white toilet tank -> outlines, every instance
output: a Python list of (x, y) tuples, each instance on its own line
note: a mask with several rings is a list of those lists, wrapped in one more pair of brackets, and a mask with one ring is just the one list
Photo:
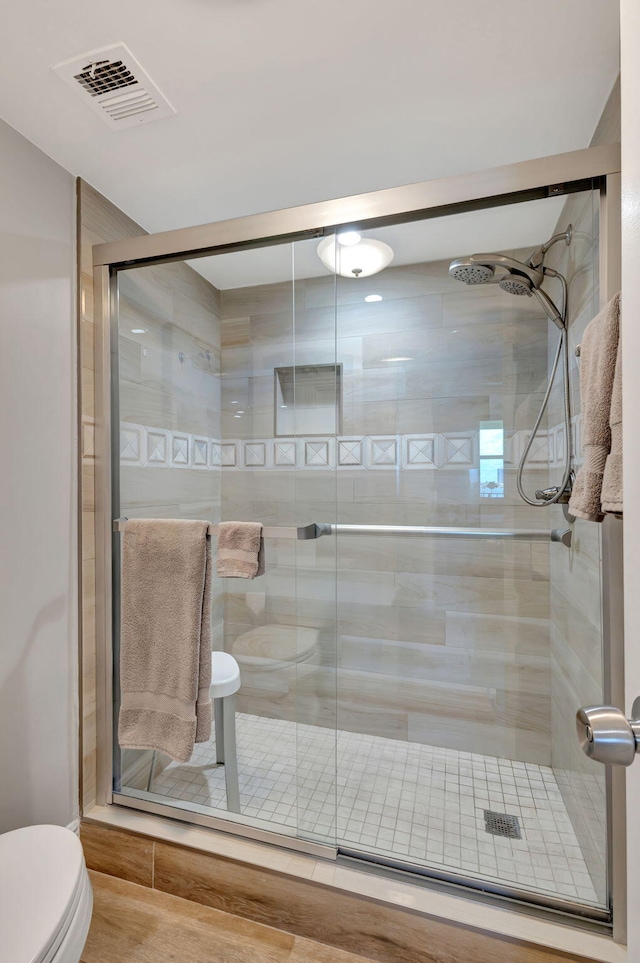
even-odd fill
[(92, 907), (92, 893), (81, 844), (74, 832), (59, 826), (37, 825), (0, 835), (0, 963), (78, 963), (88, 934)]

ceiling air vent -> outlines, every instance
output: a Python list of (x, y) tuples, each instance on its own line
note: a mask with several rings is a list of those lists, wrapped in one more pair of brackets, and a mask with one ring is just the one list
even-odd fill
[(53, 70), (84, 99), (87, 104), (113, 129), (120, 130), (171, 116), (177, 113), (123, 43), (87, 53), (55, 66)]

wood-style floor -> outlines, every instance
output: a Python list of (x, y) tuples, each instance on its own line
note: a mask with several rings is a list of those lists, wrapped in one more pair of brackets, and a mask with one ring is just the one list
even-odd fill
[(82, 957), (82, 963), (371, 963), (365, 958), (177, 897), (100, 873), (90, 872), (94, 894), (94, 912), (89, 936)]
[[(89, 936), (80, 963), (376, 963), (370, 958), (359, 955), (151, 888), (91, 870), (90, 874), (94, 893), (94, 912)], [(483, 950), (478, 956), (468, 937), (472, 933), (461, 927), (422, 946), (410, 958), (430, 963), (471, 963), (489, 958)], [(505, 941), (476, 933), (476, 941), (489, 940), (493, 949), (492, 963), (594, 963), (585, 959), (515, 941)], [(408, 955), (394, 953), (390, 956), (384, 953), (383, 958), (403, 963)]]

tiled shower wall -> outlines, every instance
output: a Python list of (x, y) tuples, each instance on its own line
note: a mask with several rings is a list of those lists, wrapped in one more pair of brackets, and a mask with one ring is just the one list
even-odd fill
[[(333, 364), (336, 353), (333, 277), (296, 281), (294, 311), (291, 283), (222, 291), (223, 516), (286, 525), (337, 520), (344, 523), (549, 528), (549, 517), (522, 504), (515, 491), (515, 465), (545, 388), (547, 368), (547, 323), (534, 303), (487, 288), (467, 289), (450, 279), (445, 262), (390, 268), (370, 281), (338, 281), (337, 356), (342, 368), (342, 417), (338, 437), (274, 438), (274, 367)], [(227, 582), (224, 599), (225, 647), (237, 653), (258, 655), (264, 660), (244, 665), (240, 708), (246, 712), (545, 764), (550, 763), (549, 544), (542, 542), (507, 543), (344, 536), (305, 543), (269, 542), (266, 577), (251, 583)], [(505, 431), (505, 489), (503, 497), (482, 497), (479, 480), (478, 430), (487, 421), (501, 421)], [(268, 661), (274, 637), (253, 630), (265, 626), (299, 625), (318, 632), (316, 651), (295, 667), (276, 669)], [(526, 482), (529, 489), (546, 485), (549, 472), (545, 434)], [(383, 296), (381, 303), (363, 303), (370, 289)]]

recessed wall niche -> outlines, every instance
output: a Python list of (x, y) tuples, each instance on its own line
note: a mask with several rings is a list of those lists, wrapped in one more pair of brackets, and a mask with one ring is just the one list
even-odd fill
[(322, 436), (342, 432), (342, 366), (329, 364), (282, 367), (274, 369), (275, 387), (275, 410), (274, 414), (275, 432), (276, 437), (298, 434)]

